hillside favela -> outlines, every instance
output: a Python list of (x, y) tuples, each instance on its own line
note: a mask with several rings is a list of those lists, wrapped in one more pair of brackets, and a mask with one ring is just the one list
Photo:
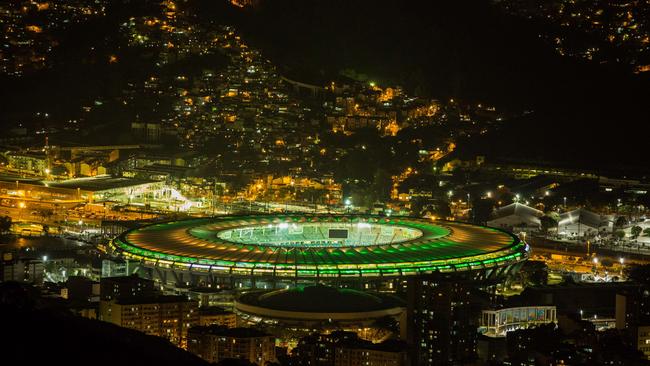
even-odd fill
[(2, 365), (349, 366), (507, 365), (512, 366), (598, 365), (650, 365), (650, 171), (647, 128), (650, 120), (650, 0), (444, 0), (437, 1), (307, 0), (7, 0), (0, 2), (0, 312)]

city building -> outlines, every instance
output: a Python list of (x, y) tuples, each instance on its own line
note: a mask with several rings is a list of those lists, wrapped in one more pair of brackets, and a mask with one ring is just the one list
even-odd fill
[(202, 326), (218, 325), (223, 326), (230, 328), (234, 328), (237, 327), (237, 317), (235, 313), (216, 306), (211, 306), (207, 307), (199, 307), (199, 325)]
[(191, 299), (197, 300), (200, 307), (211, 307), (215, 306), (230, 310), (233, 310), (236, 295), (234, 291), (215, 287), (193, 287), (188, 289), (180, 288), (176, 290), (180, 293), (185, 294)]
[(626, 332), (631, 340), (633, 346), (644, 354), (650, 360), (650, 292), (644, 287), (636, 287), (638, 288), (627, 289), (616, 294), (616, 329)]
[(517, 202), (516, 202), (497, 209), (493, 214), (491, 219), (487, 222), (488, 226), (513, 230), (519, 230), (523, 231), (534, 230), (538, 230), (541, 226), (540, 218), (545, 214), (541, 211)]
[(2, 261), (0, 261), (0, 281), (8, 281), (27, 282), (35, 284), (43, 284), (44, 268), (42, 260), (33, 258), (20, 258), (11, 252), (2, 253)]
[(153, 281), (148, 279), (142, 278), (136, 275), (129, 275), (131, 276), (113, 277), (105, 277), (100, 279), (100, 299), (106, 301), (117, 299), (144, 297), (151, 296), (157, 294)]
[(100, 301), (99, 319), (124, 327), (140, 331), (147, 334), (165, 338), (177, 346), (185, 348), (187, 344), (188, 329), (199, 324), (198, 305), (196, 301), (192, 301), (182, 296), (157, 295), (149, 297), (134, 297), (120, 298)]
[(99, 301), (100, 289), (100, 283), (97, 282), (82, 276), (69, 276), (65, 284), (61, 291), (61, 296), (66, 299), (82, 302), (93, 302), (97, 303)]
[(278, 336), (281, 342), (301, 337), (316, 331), (326, 331), (347, 330), (357, 332), (361, 338), (373, 341), (379, 341), (398, 333), (398, 325), (406, 323), (406, 309), (404, 301), (395, 296), (381, 293), (331, 287), (322, 285), (311, 285), (278, 290), (252, 291), (240, 296), (235, 303), (235, 310), (243, 323), (263, 328)]
[[(137, 264), (133, 262), (128, 260), (118, 259), (103, 259), (102, 262), (101, 277), (121, 277), (130, 276), (134, 271), (137, 267)], [(110, 230), (102, 231), (107, 235), (115, 234)], [(102, 223), (102, 229), (104, 229), (104, 220)], [(122, 232), (125, 230), (122, 226), (120, 232)]]
[(407, 288), (408, 319), (406, 338), (411, 349), (412, 364), (417, 366), (432, 365), (443, 365), (473, 361), (476, 357), (478, 319), (479, 309), (472, 305), (470, 298), (472, 286), (471, 282), (456, 278), (437, 275), (409, 277)]
[(273, 362), (276, 360), (275, 351), (275, 339), (273, 336), (252, 328), (229, 328), (216, 325), (210, 326), (197, 326), (190, 329), (188, 333), (188, 351), (193, 353), (205, 360), (209, 362), (218, 362), (224, 359), (242, 359), (258, 365), (264, 365), (268, 362)]
[(587, 235), (594, 235), (605, 232), (605, 233), (613, 231), (613, 219), (610, 217), (605, 217), (593, 212), (587, 210), (583, 208), (580, 208), (575, 210), (560, 214), (560, 219), (558, 223), (558, 234), (570, 237), (578, 236), (579, 237)]
[(631, 288), (621, 291), (616, 294), (616, 328), (620, 330), (639, 325), (650, 325), (650, 292), (642, 287), (637, 288)]
[(174, 286), (178, 283), (219, 287), (281, 288), (295, 284), (295, 280), (303, 280), (307, 283), (332, 281), (363, 282), (361, 289), (380, 282), (397, 281), (401, 278), (436, 272), (451, 273), (476, 273), (478, 278), (498, 277), (518, 268), (519, 263), (527, 259), (530, 249), (525, 242), (508, 232), (456, 222), (402, 217), (395, 220), (384, 216), (308, 215), (291, 214), (281, 215), (260, 214), (244, 216), (236, 215), (158, 223), (126, 231), (111, 241), (108, 250), (117, 256), (139, 262), (138, 274), (160, 281), (162, 285)]
[(402, 341), (386, 340), (376, 343), (361, 339), (355, 332), (345, 331), (336, 331), (329, 333), (322, 333), (309, 335), (301, 338), (296, 346), (292, 350), (290, 358), (300, 364), (318, 366), (403, 366), (410, 365), (406, 343)]
[(527, 306), (523, 307), (515, 307), (492, 310), (483, 310), (482, 313), (479, 331), (483, 334), (489, 337), (505, 337), (507, 332), (549, 323), (557, 323), (557, 312), (555, 306)]

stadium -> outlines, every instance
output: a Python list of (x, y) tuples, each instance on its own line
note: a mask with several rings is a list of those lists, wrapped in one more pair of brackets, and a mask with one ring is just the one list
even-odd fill
[(421, 218), (337, 215), (287, 215), (226, 216), (159, 223), (126, 231), (110, 242), (110, 250), (121, 257), (139, 262), (138, 273), (170, 285), (184, 284), (225, 285), (230, 287), (277, 288), (288, 284), (324, 282), (338, 284), (342, 281), (350, 281), (362, 284), (401, 278), (418, 274), (445, 273), (459, 274), (481, 280), (497, 279), (519, 266), (529, 255), (530, 247), (514, 235), (498, 229), (447, 221), (435, 221)]

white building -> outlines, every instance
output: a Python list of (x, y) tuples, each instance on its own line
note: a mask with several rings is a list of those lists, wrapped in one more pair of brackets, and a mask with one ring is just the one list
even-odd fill
[(494, 213), (491, 220), (487, 222), (488, 226), (513, 230), (518, 229), (524, 231), (533, 229), (536, 230), (540, 228), (541, 225), (540, 218), (545, 214), (541, 211), (519, 203), (513, 203), (511, 204), (497, 209)]
[(595, 235), (601, 232), (611, 232), (613, 229), (613, 221), (611, 217), (603, 216), (581, 208), (575, 210), (563, 213), (560, 215), (560, 219), (558, 223), (558, 234), (571, 237), (578, 236)]
[(505, 337), (507, 332), (513, 331), (550, 323), (557, 323), (557, 312), (555, 306), (529, 306), (527, 307), (517, 307), (494, 310), (483, 310), (482, 313), (480, 331), (485, 335), (491, 337)]

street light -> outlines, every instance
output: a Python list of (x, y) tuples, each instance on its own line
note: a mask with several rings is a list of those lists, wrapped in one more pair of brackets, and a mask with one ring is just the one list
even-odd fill
[(346, 198), (344, 202), (348, 215), (350, 211), (350, 207), (352, 204), (352, 202), (350, 198)]
[(623, 276), (624, 268), (624, 259), (625, 258), (621, 257), (620, 256), (619, 261), (621, 265), (620, 273), (621, 277)]
[(567, 196), (563, 197), (564, 207), (566, 210), (567, 202), (567, 197), (565, 197)]

